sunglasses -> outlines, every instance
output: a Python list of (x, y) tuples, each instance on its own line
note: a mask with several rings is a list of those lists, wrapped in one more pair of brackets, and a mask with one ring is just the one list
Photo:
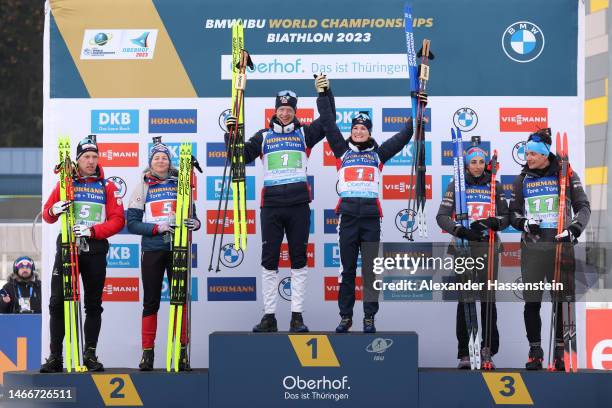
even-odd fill
[(354, 119), (360, 119), (367, 120), (371, 120), (370, 116), (367, 113), (361, 112), (354, 116)]
[(290, 90), (282, 90), (277, 93), (277, 96), (289, 96), (295, 98), (297, 98), (297, 94), (294, 92)]

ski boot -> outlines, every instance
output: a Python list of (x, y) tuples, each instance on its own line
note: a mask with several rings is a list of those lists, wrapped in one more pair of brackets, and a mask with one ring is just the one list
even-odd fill
[(471, 365), (469, 356), (462, 356), (459, 361), (457, 368), (460, 369), (466, 370), (471, 368)]
[(151, 371), (153, 370), (154, 360), (154, 349), (152, 348), (144, 348), (143, 351), (142, 357), (139, 366), (140, 371)]
[(376, 333), (376, 328), (374, 322), (374, 317), (372, 316), (366, 316), (363, 320), (363, 333)]
[(481, 368), (484, 370), (494, 370), (495, 368), (494, 362), (493, 362), (491, 353), (491, 349), (488, 347), (483, 347), (481, 350)]
[(274, 314), (265, 314), (262, 318), (260, 323), (253, 327), (253, 332), (277, 332), (278, 330), (277, 325), (277, 321)]
[(308, 327), (304, 324), (302, 314), (299, 312), (292, 312), (292, 315), (290, 323), (290, 332), (309, 332), (309, 331)]
[(529, 352), (528, 361), (525, 365), (527, 370), (542, 370), (543, 355), (543, 351), (540, 345), (537, 345), (531, 345)]
[(335, 329), (336, 333), (347, 333), (352, 326), (352, 318), (349, 316), (343, 316), (340, 323), (339, 324)]
[(564, 352), (564, 346), (562, 345), (556, 345), (553, 356), (553, 365), (550, 369), (550, 371), (558, 371), (563, 372), (565, 371)]
[(57, 355), (52, 353), (46, 360), (46, 362), (41, 365), (40, 369), (40, 373), (59, 373), (63, 372), (63, 362), (62, 355)]
[(187, 346), (183, 345), (182, 345), (180, 350), (179, 365), (179, 371), (191, 371), (190, 363), (187, 354)]
[(96, 349), (93, 347), (87, 347), (83, 354), (83, 363), (85, 367), (87, 367), (88, 371), (92, 371), (97, 372), (104, 371), (104, 367), (102, 363), (99, 362), (95, 353)]

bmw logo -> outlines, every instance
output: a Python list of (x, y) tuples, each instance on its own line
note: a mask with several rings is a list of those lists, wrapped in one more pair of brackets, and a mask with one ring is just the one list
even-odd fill
[(224, 132), (228, 132), (225, 122), (226, 118), (231, 115), (232, 109), (225, 109), (219, 116), (218, 123), (220, 127)]
[(522, 141), (516, 144), (513, 148), (512, 155), (514, 161), (518, 164), (522, 166), (526, 164), (525, 151), (525, 146), (526, 142)]
[(242, 249), (236, 250), (233, 243), (228, 243), (222, 247), (220, 260), (223, 265), (229, 268), (233, 268), (238, 267), (242, 263), (244, 256)]
[(545, 42), (544, 36), (541, 29), (536, 25), (527, 21), (520, 21), (514, 23), (507, 27), (502, 36), (502, 47), (506, 55), (512, 60), (520, 63), (524, 63), (532, 61), (539, 57), (544, 48)]
[[(523, 293), (521, 290), (514, 290), (513, 293), (518, 299), (522, 301), (524, 300)], [(518, 277), (515, 281), (515, 282), (517, 285), (517, 286), (522, 284), (522, 277)]]
[(458, 110), (454, 113), (453, 120), (454, 125), (460, 129), (461, 131), (466, 132), (473, 130), (476, 126), (478, 122), (478, 117), (475, 111), (469, 108), (465, 107)]
[(105, 33), (100, 32), (96, 34), (92, 40), (90, 41), (90, 45), (104, 46), (105, 45), (112, 39), (112, 35)]
[(108, 180), (114, 183), (117, 189), (115, 196), (119, 198), (124, 198), (126, 194), (127, 190), (127, 186), (125, 181), (119, 177), (115, 176), (112, 176), (108, 178)]
[(397, 213), (395, 220), (396, 227), (400, 232), (404, 233), (408, 233), (413, 232), (417, 229), (417, 225), (415, 221), (416, 217), (416, 212), (411, 209), (404, 209)]
[(287, 301), (291, 301), (291, 277), (284, 277), (280, 282), (278, 286), (278, 290), (279, 294), (283, 299)]

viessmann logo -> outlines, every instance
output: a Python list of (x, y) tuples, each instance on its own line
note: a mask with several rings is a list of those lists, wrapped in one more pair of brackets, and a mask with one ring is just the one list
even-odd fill
[[(314, 109), (306, 108), (300, 109), (299, 107), (296, 112), (296, 116), (302, 125), (309, 125), (313, 122), (314, 118)], [(269, 128), (269, 123), (271, 119), (276, 113), (276, 109), (272, 108), (266, 108), (265, 111), (265, 117), (264, 128)]]
[[(291, 267), (290, 257), (287, 243), (282, 243), (280, 250), (279, 262), (278, 266), (282, 268), (286, 268)], [(307, 246), (306, 257), (307, 255), (307, 266), (313, 268), (315, 265), (315, 248), (313, 243), (308, 243)]]
[[(337, 276), (324, 276), (324, 301), (337, 301), (339, 294), (339, 282)], [(355, 281), (355, 300), (362, 300), (362, 293), (363, 289), (362, 284), (362, 276), (356, 276)]]
[(139, 163), (139, 143), (98, 143), (99, 155), (99, 164), (103, 167), (138, 167)]
[(102, 300), (107, 301), (134, 302), (139, 302), (139, 278), (129, 278), (107, 277), (104, 284)]
[[(383, 199), (408, 199), (409, 197), (414, 197), (413, 191), (412, 178), (417, 176), (401, 175), (383, 175)], [(432, 175), (426, 175), (425, 178), (426, 183), (425, 190), (426, 199), (432, 199)]]
[(540, 129), (548, 127), (548, 108), (500, 108), (500, 131), (505, 132), (534, 132)]
[[(217, 210), (207, 210), (207, 222), (206, 233), (209, 234), (221, 233), (224, 222), (223, 220), (224, 210), (220, 211), (219, 217), (217, 219)], [(247, 234), (256, 234), (256, 223), (255, 210), (247, 210)], [(225, 234), (234, 234), (234, 227), (233, 210), (228, 210), (225, 221)], [(218, 227), (214, 226), (218, 225)]]

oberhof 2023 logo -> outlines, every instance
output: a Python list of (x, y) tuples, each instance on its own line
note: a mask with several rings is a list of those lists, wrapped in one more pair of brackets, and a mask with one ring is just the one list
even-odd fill
[(539, 57), (544, 48), (545, 42), (544, 36), (542, 30), (536, 24), (526, 21), (520, 21), (514, 23), (507, 27), (502, 36), (502, 47), (506, 55), (512, 60), (520, 63), (524, 63), (532, 61)]

